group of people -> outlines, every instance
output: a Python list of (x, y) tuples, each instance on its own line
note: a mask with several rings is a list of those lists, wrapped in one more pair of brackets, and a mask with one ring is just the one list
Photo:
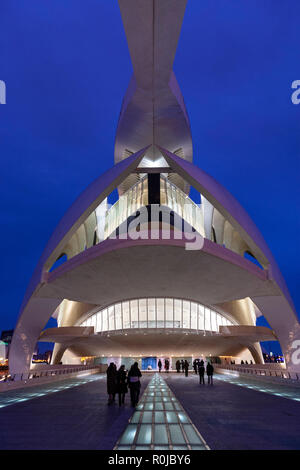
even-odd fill
[[(168, 373), (170, 368), (170, 363), (169, 359), (165, 359), (164, 362), (164, 367), (166, 372)], [(160, 374), (162, 367), (162, 363), (160, 358), (158, 362), (159, 363), (157, 363), (159, 371)]]
[(130, 391), (131, 403), (134, 408), (139, 400), (140, 390), (141, 386), (140, 379), (142, 375), (137, 362), (132, 365), (127, 375), (124, 364), (120, 366), (119, 371), (115, 365), (112, 361), (106, 370), (107, 378), (107, 383), (108, 405), (114, 404), (116, 394), (118, 394), (119, 400), (119, 406), (124, 405), (125, 403), (125, 396), (128, 392), (128, 387)]
[[(111, 362), (106, 371), (107, 377), (107, 383), (108, 405), (114, 404), (116, 394), (118, 394), (119, 402), (119, 406), (125, 405), (125, 397), (128, 392), (128, 387), (130, 391), (131, 404), (134, 407), (138, 404), (141, 386), (140, 379), (142, 375), (137, 362), (132, 365), (128, 373), (128, 375), (124, 365), (123, 365), (117, 370), (115, 363)], [(193, 363), (194, 373), (199, 375), (200, 384), (205, 384), (204, 375), (205, 377), (205, 365), (203, 360), (196, 359)], [(177, 373), (185, 372), (185, 376), (188, 376), (189, 366), (189, 362), (186, 360), (176, 360), (176, 367)], [(208, 380), (208, 384), (213, 384), (213, 376), (214, 368), (210, 362), (208, 362), (206, 368), (206, 372)], [(169, 370), (170, 364), (168, 359), (165, 359), (165, 365), (164, 366), (167, 373)], [(159, 372), (161, 372), (162, 366), (161, 360), (159, 358), (158, 365)]]
[[(204, 378), (205, 374), (205, 365), (203, 360), (196, 359), (193, 363), (193, 369), (194, 367), (195, 374), (199, 374), (199, 379), (200, 385), (203, 384), (204, 386), (205, 382)], [(209, 361), (206, 366), (206, 371), (208, 382), (208, 384), (213, 385), (213, 378), (214, 368), (213, 366)]]
[(182, 360), (184, 359), (180, 360), (177, 360), (175, 366), (176, 364), (176, 369), (177, 373), (180, 373), (181, 371), (185, 373), (185, 376), (188, 376), (189, 364), (190, 363), (186, 360)]

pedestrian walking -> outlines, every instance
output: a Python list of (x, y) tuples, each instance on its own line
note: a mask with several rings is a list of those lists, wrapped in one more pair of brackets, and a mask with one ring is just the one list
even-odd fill
[(132, 406), (136, 406), (138, 402), (139, 398), (140, 390), (141, 387), (140, 378), (142, 375), (138, 366), (138, 362), (135, 362), (131, 367), (131, 368), (128, 374), (128, 384), (130, 389), (131, 401)]
[(127, 392), (128, 394), (127, 379), (127, 373), (124, 364), (123, 366), (122, 364), (117, 373), (117, 389), (119, 397), (119, 406), (120, 406), (125, 403), (125, 396)]
[(108, 405), (111, 405), (115, 400), (115, 395), (117, 391), (117, 372), (116, 365), (112, 362), (111, 362), (107, 369), (106, 373), (107, 375), (107, 387), (108, 401)]
[(159, 359), (158, 363), (159, 373), (161, 372), (162, 364), (161, 360)]
[(165, 359), (165, 369), (168, 374), (169, 371), (169, 360), (167, 359)]
[(213, 376), (214, 368), (210, 362), (209, 361), (206, 368), (206, 372), (208, 377), (208, 384), (213, 385)]
[(205, 372), (204, 362), (202, 359), (199, 363), (198, 369), (199, 379), (199, 383), (201, 384), (205, 384), (204, 376)]
[(189, 366), (189, 363), (186, 359), (184, 362), (184, 367), (185, 375), (187, 378), (188, 374)]
[(181, 373), (180, 372), (181, 367), (180, 360), (177, 360), (176, 363), (176, 369), (177, 373)]

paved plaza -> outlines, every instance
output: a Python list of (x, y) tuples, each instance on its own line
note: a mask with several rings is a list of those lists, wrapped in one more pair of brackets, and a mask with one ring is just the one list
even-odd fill
[[(191, 372), (187, 378), (182, 374), (164, 373), (160, 382), (154, 374), (144, 374), (142, 380), (141, 403), (146, 403), (153, 391), (158, 395), (162, 391), (168, 394), (168, 400), (172, 400), (176, 403), (175, 414), (179, 415), (182, 411), (188, 421), (211, 450), (226, 449), (300, 449), (300, 389), (296, 386), (289, 386), (246, 377), (233, 378), (233, 376), (215, 375), (213, 386), (204, 385), (200, 386), (198, 377)], [(117, 402), (111, 406), (107, 406), (106, 375), (100, 374), (74, 378), (54, 383), (0, 393), (1, 449), (82, 449), (109, 450), (115, 447), (126, 430), (135, 411), (130, 405), (129, 393), (124, 407), (119, 407)]]

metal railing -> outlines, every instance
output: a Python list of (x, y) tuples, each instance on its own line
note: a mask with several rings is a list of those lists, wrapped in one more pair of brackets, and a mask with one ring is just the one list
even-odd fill
[(55, 369), (39, 370), (35, 370), (37, 371), (32, 370), (27, 373), (10, 375), (10, 374), (5, 375), (3, 380), (0, 383), (6, 383), (18, 381), (25, 381), (42, 378), (60, 376), (78, 372), (82, 371), (86, 371), (94, 369), (101, 369), (97, 364), (92, 366), (77, 366), (67, 367), (61, 366), (63, 367)]
[(300, 380), (299, 374), (295, 372), (294, 373), (284, 369), (283, 370), (269, 369), (258, 368), (249, 366), (249, 367), (234, 365), (236, 366), (230, 365), (216, 365), (216, 369), (222, 369), (234, 371), (239, 372), (250, 375), (262, 376), (269, 377), (277, 377), (283, 379)]

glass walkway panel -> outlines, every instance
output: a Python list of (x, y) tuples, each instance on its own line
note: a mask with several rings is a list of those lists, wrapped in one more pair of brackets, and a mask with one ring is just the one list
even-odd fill
[(91, 376), (85, 376), (72, 378), (60, 381), (56, 381), (55, 383), (38, 384), (32, 385), (32, 387), (25, 388), (12, 390), (3, 392), (0, 393), (0, 408), (37, 398), (53, 393), (66, 390), (75, 387), (89, 383), (94, 381), (103, 379), (104, 375), (95, 374)]
[(148, 385), (126, 429), (115, 446), (115, 450), (209, 450), (208, 446), (166, 383), (159, 374), (155, 374)]

